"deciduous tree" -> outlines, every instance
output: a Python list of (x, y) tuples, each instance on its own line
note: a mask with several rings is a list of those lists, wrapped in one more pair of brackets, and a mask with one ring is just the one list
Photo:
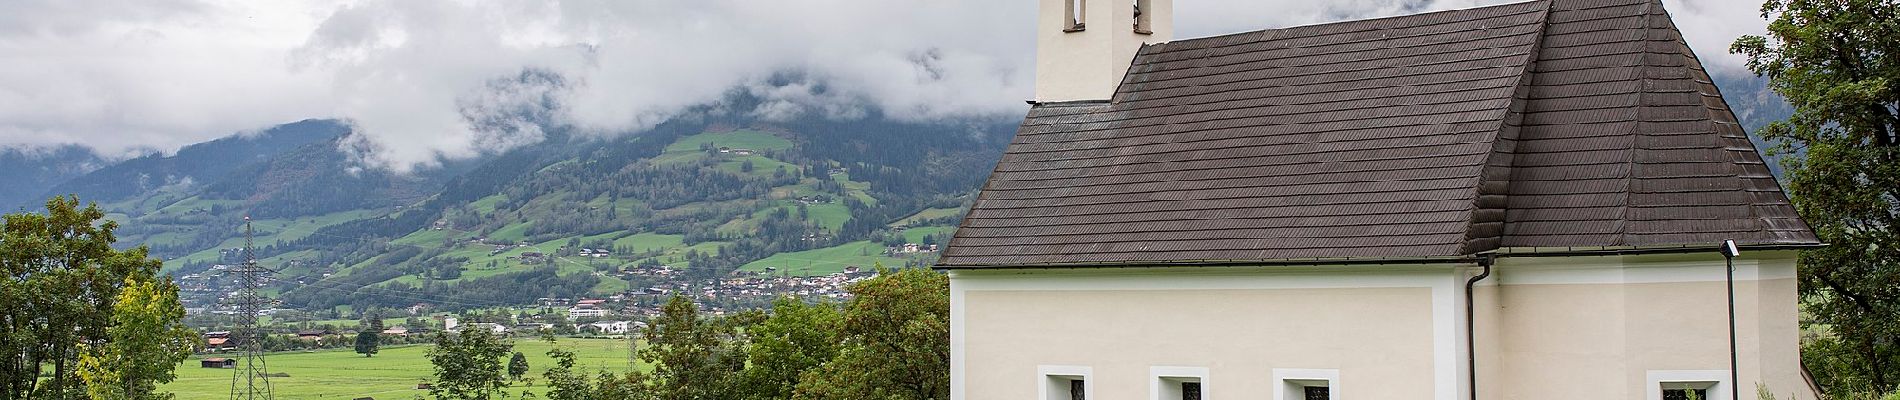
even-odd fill
[(508, 375), (511, 380), (520, 380), (528, 371), (530, 367), (523, 353), (517, 351), (513, 353), (509, 362), (507, 371)]
[(770, 316), (761, 323), (749, 328), (746, 333), (750, 340), (747, 363), (739, 378), (740, 398), (751, 400), (790, 400), (803, 374), (817, 369), (837, 356), (839, 322), (841, 318), (837, 306), (829, 301), (810, 304), (797, 298), (783, 297), (775, 300)]
[(171, 399), (171, 394), (157, 392), (157, 386), (174, 380), (176, 366), (188, 357), (197, 342), (197, 334), (182, 324), (185, 312), (179, 300), (177, 287), (167, 281), (142, 281), (128, 280), (114, 303), (112, 325), (107, 328), (108, 341), (89, 347), (82, 355), (79, 363), (81, 376), (86, 385), (89, 396), (94, 400), (128, 400)]
[(437, 380), (429, 392), (438, 399), (471, 400), (490, 400), (502, 395), (508, 385), (504, 373), (503, 358), (510, 354), (512, 345), (488, 330), (470, 324), (457, 334), (452, 335), (446, 332), (437, 332), (435, 339), (435, 345), (427, 354), (433, 366)]
[(1887, 392), (1900, 383), (1900, 283), (1900, 199), (1900, 0), (1768, 0), (1762, 7), (1762, 16), (1771, 20), (1767, 36), (1743, 36), (1730, 49), (1748, 57), (1750, 70), (1769, 79), (1771, 88), (1788, 100), (1796, 112), (1789, 119), (1772, 123), (1757, 133), (1775, 145), (1771, 151), (1785, 156), (1786, 184), (1800, 213), (1828, 248), (1801, 252), (1799, 281), (1810, 329), (1825, 333), (1804, 348), (1804, 360), (1829, 392)]
[[(104, 220), (105, 214), (95, 204), (82, 208), (76, 197), (59, 197), (48, 200), (45, 213), (6, 214), (0, 228), (0, 294), (0, 354), (8, 355), (0, 364), (0, 399), (76, 399), (85, 397), (84, 383), (77, 373), (82, 343), (102, 344), (112, 341), (116, 303), (126, 282), (154, 283), (162, 262), (149, 257), (144, 246), (122, 251), (114, 249), (116, 222)], [(167, 284), (155, 289), (161, 292), (177, 290)], [(167, 332), (148, 332), (154, 339)], [(130, 336), (133, 331), (119, 331)]]
[(640, 349), (640, 360), (656, 367), (652, 373), (654, 394), (660, 398), (680, 400), (720, 400), (732, 398), (735, 376), (746, 364), (743, 342), (736, 337), (734, 327), (730, 324), (700, 316), (697, 305), (691, 300), (682, 296), (675, 296), (663, 307), (661, 316), (652, 322), (650, 328), (644, 331), (647, 347)]
[(366, 357), (372, 357), (379, 351), (380, 345), (380, 332), (368, 329), (359, 332), (355, 339), (354, 346), (355, 353), (362, 354)]
[(949, 395), (949, 314), (948, 277), (926, 269), (905, 269), (853, 284), (847, 289), (854, 296), (843, 310), (839, 334), (844, 345), (837, 356), (818, 370), (808, 371), (799, 382), (795, 399), (831, 399), (842, 398), (865, 399), (947, 399)]

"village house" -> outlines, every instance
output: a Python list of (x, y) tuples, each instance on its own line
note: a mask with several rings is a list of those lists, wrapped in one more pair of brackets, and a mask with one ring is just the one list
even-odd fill
[(602, 334), (616, 335), (629, 333), (632, 329), (639, 328), (643, 328), (648, 325), (642, 322), (618, 321), (601, 321), (584, 325), (586, 329)]
[(1659, 0), (1552, 0), (1173, 40), (1170, 0), (1039, 0), (1036, 99), (1008, 149), (940, 259), (951, 280), (951, 399), (1382, 399), (1717, 399), (1754, 398), (1758, 385), (1782, 398), (1813, 399), (1798, 354), (1795, 250), (1820, 245), (1786, 197)]
[(483, 330), (487, 330), (496, 335), (507, 335), (511, 330), (508, 326), (496, 323), (473, 323), (471, 325), (472, 329)]
[(568, 318), (573, 319), (592, 317), (595, 318), (607, 316), (607, 310), (601, 307), (599, 302), (590, 304), (585, 303), (578, 304), (567, 310)]
[(296, 338), (303, 341), (314, 342), (320, 342), (330, 333), (319, 330), (307, 330), (305, 331), (300, 331), (296, 333)]
[(205, 332), (202, 336), (205, 342), (203, 351), (208, 352), (221, 352), (236, 349), (237, 341), (232, 338), (229, 331), (212, 331), (210, 332)]

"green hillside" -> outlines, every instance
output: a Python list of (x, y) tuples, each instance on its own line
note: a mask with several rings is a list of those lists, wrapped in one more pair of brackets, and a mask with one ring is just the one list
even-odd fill
[(804, 251), (779, 253), (767, 258), (745, 264), (739, 270), (781, 275), (823, 275), (841, 272), (847, 267), (856, 266), (863, 270), (869, 270), (876, 266), (892, 268), (904, 266), (908, 262), (916, 262), (922, 260), (922, 255), (907, 255), (899, 257), (888, 256), (884, 253), (890, 247), (868, 241), (860, 241), (824, 248)]
[[(158, 187), (104, 203), (125, 245), (146, 245), (189, 290), (188, 305), (216, 306), (216, 294), (231, 289), (211, 267), (242, 262), (244, 216), (251, 216), (257, 257), (277, 274), (270, 289), (287, 308), (323, 311), (377, 306), (395, 308), (424, 303), (457, 310), (529, 303), (540, 297), (600, 297), (639, 287), (764, 272), (769, 265), (774, 275), (831, 274), (847, 267), (927, 265), (933, 254), (892, 252), (905, 244), (944, 237), (999, 153), (1011, 126), (997, 123), (990, 138), (971, 136), (969, 124), (917, 124), (879, 120), (837, 121), (815, 119), (766, 124), (738, 118), (665, 123), (644, 133), (607, 138), (557, 136), (510, 152), (457, 161), (407, 175), (352, 170), (331, 141), (274, 147), (197, 184)], [(660, 278), (634, 272), (660, 266), (684, 272)], [(166, 161), (184, 166), (196, 161), (181, 159)]]

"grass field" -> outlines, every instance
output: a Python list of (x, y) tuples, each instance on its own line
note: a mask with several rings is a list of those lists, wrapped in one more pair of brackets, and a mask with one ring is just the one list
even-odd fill
[[(737, 131), (714, 133), (704, 133), (683, 137), (668, 146), (662, 154), (652, 159), (655, 164), (671, 164), (694, 161), (704, 158), (705, 153), (700, 150), (701, 144), (710, 144), (717, 147), (726, 147), (755, 150), (780, 150), (792, 148), (793, 144), (788, 140), (767, 133), (748, 130), (737, 130)], [(763, 171), (769, 175), (773, 170), (768, 167)], [(735, 163), (732, 171), (737, 172)], [(757, 163), (755, 167), (764, 165)]]
[(920, 222), (925, 220), (958, 216), (963, 212), (960, 208), (929, 208), (890, 224), (890, 226), (905, 226)]
[(936, 239), (939, 245), (947, 243), (952, 235), (955, 231), (957, 227), (949, 226), (930, 226), (926, 227), (918, 227), (906, 229), (903, 233), (908, 243), (923, 243), (923, 237), (927, 235), (933, 235)]
[(762, 271), (769, 266), (779, 269), (774, 272), (796, 275), (824, 275), (842, 271), (847, 265), (868, 269), (878, 262), (887, 267), (898, 267), (904, 265), (905, 260), (882, 256), (885, 246), (867, 241), (860, 241), (832, 247), (797, 252), (779, 253), (764, 259), (743, 265), (740, 269), (748, 271)]
[(641, 252), (673, 248), (683, 246), (682, 235), (669, 235), (653, 233), (641, 233), (620, 238), (614, 241), (614, 246), (625, 246), (636, 252)]
[[(274, 353), (265, 358), (269, 371), (287, 373), (288, 377), (270, 377), (275, 399), (352, 399), (362, 397), (382, 399), (409, 399), (418, 396), (427, 397), (427, 390), (415, 390), (415, 384), (432, 379), (433, 371), (425, 353), (429, 345), (409, 345), (397, 347), (385, 347), (374, 357), (365, 358), (347, 348), (307, 352)], [(180, 364), (175, 381), (160, 388), (176, 394), (178, 400), (208, 400), (229, 398), (230, 383), (234, 370), (199, 368), (199, 360), (203, 356), (195, 356)], [(628, 366), (628, 344), (623, 340), (599, 339), (561, 339), (557, 345), (576, 353), (578, 369), (590, 372), (600, 369), (624, 372)], [(531, 369), (528, 375), (536, 378), (536, 386), (509, 390), (510, 398), (525, 390), (540, 396), (545, 389), (540, 376), (552, 362), (546, 355), (549, 345), (537, 339), (516, 338), (515, 349), (527, 356)]]

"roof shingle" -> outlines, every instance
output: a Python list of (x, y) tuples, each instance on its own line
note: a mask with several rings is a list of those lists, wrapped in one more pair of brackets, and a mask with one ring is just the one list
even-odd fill
[(1700, 65), (1656, 0), (1550, 0), (1427, 14), (1260, 31), (1145, 46), (1110, 102), (1035, 105), (939, 263), (948, 267), (1124, 264), (1355, 258), (1458, 257), (1503, 247), (1644, 246), (1700, 243), (1732, 239), (1749, 244), (1815, 244)]

